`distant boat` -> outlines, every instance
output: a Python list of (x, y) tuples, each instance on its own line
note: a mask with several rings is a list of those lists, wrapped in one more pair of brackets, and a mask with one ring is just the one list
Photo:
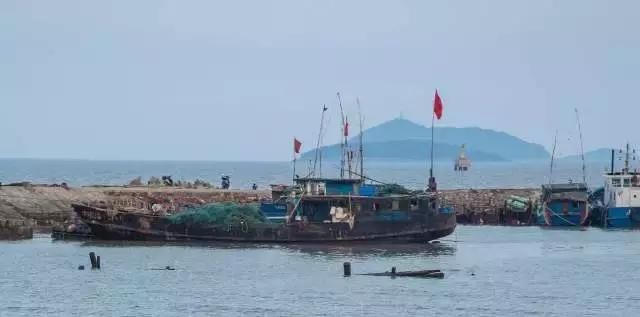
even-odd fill
[(619, 154), (624, 154), (625, 165), (620, 171), (616, 172), (614, 168), (615, 153), (612, 149), (611, 168), (610, 172), (604, 175), (605, 180), (604, 191), (602, 198), (602, 205), (599, 209), (600, 213), (599, 218), (599, 224), (605, 228), (629, 228), (640, 227), (640, 174), (637, 170), (631, 171), (629, 165), (631, 160), (635, 160), (635, 150), (631, 151), (628, 143), (625, 152), (620, 151)]
[(542, 185), (542, 192), (536, 213), (537, 217), (537, 224), (544, 226), (580, 226), (585, 225), (589, 217), (588, 194), (588, 189), (585, 183), (568, 183)]
[(471, 164), (471, 160), (466, 156), (465, 150), (465, 146), (464, 143), (461, 147), (459, 155), (455, 162), (454, 166), (454, 170), (457, 171), (466, 171), (470, 168)]

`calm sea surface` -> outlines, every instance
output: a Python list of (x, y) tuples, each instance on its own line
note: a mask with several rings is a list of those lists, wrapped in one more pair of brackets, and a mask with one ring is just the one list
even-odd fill
[[(171, 175), (175, 181), (180, 179), (192, 181), (199, 178), (218, 185), (222, 174), (231, 175), (232, 188), (249, 188), (254, 182), (262, 187), (276, 183), (290, 183), (293, 174), (291, 163), (281, 162), (236, 162), (174, 161), (108, 161), (62, 160), (0, 159), (0, 181), (6, 184), (11, 182), (26, 181), (41, 183), (58, 183), (65, 182), (76, 186), (96, 184), (105, 184), (122, 185), (139, 176), (146, 181), (152, 176)], [(533, 162), (529, 163), (479, 163), (474, 165), (470, 171), (463, 173), (454, 173), (452, 163), (437, 163), (434, 170), (441, 188), (532, 187), (537, 187), (543, 183), (547, 183), (550, 175), (548, 162)], [(386, 182), (396, 182), (412, 188), (424, 188), (428, 173), (428, 169), (425, 163), (393, 163), (367, 162), (365, 175)], [(557, 162), (553, 175), (554, 181), (582, 181), (582, 174), (579, 162)], [(601, 175), (607, 163), (588, 164), (587, 175), (588, 181), (599, 187), (602, 182)], [(336, 163), (325, 163), (323, 175), (334, 177), (338, 175)], [(309, 163), (297, 162), (297, 174), (305, 175)]]
[[(334, 247), (307, 245), (274, 246), (262, 245), (156, 245), (116, 243), (53, 242), (45, 235), (26, 241), (0, 243), (0, 316), (358, 316), (526, 316), (637, 316), (640, 312), (640, 295), (637, 291), (640, 280), (640, 234), (630, 231), (608, 232), (593, 228), (583, 231), (504, 227), (461, 227), (438, 245), (369, 245)], [(343, 261), (352, 261), (353, 273), (382, 272), (395, 266), (400, 270), (441, 269), (447, 276), (441, 280), (360, 276), (342, 277)], [(102, 257), (102, 271), (77, 270), (78, 264), (89, 266), (88, 254), (92, 250)], [(150, 270), (167, 265), (175, 267), (175, 271)]]

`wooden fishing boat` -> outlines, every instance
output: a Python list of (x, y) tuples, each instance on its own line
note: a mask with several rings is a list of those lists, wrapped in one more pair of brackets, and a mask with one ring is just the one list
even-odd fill
[(275, 243), (302, 242), (333, 242), (382, 241), (426, 242), (452, 234), (456, 226), (455, 213), (450, 209), (441, 207), (435, 193), (417, 193), (362, 196), (359, 192), (363, 185), (359, 179), (297, 179), (298, 183), (303, 190), (299, 196), (294, 193), (286, 199), (285, 221), (254, 223), (240, 219), (234, 223), (201, 223), (193, 222), (177, 223), (168, 216), (155, 216), (147, 212), (130, 212), (106, 209), (80, 204), (73, 204), (73, 208), (80, 218), (91, 228), (93, 235), (100, 239), (182, 241), (195, 240)]

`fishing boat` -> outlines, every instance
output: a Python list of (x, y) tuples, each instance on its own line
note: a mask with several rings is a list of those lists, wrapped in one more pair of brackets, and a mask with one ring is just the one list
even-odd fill
[[(360, 173), (355, 172), (351, 163), (354, 155), (347, 148), (348, 124), (342, 110), (342, 100), (338, 93), (339, 107), (342, 119), (342, 154), (339, 179), (316, 177), (315, 170), (306, 177), (298, 177), (296, 173), (296, 154), (300, 154), (301, 142), (294, 137), (293, 185), (272, 186), (272, 200), (260, 204), (259, 215), (246, 206), (225, 206), (232, 216), (228, 217), (207, 214), (205, 210), (191, 212), (195, 214), (158, 216), (145, 212), (136, 212), (104, 209), (82, 204), (73, 204), (74, 210), (91, 229), (92, 234), (101, 239), (136, 240), (186, 241), (192, 240), (277, 243), (307, 242), (324, 243), (381, 241), (402, 242), (426, 242), (444, 237), (452, 233), (456, 226), (456, 215), (452, 209), (442, 205), (436, 187), (436, 180), (433, 174), (433, 154), (427, 190), (411, 191), (395, 184), (366, 184), (363, 169), (362, 128), (360, 135)], [(440, 98), (435, 93), (439, 108), (433, 107), (439, 119), (442, 111)], [(322, 119), (327, 109), (323, 104)], [(321, 119), (320, 141), (322, 134), (323, 124)], [(246, 213), (236, 212), (243, 209)]]
[(562, 227), (573, 226), (585, 226), (588, 222), (590, 213), (589, 202), (589, 189), (587, 185), (586, 168), (582, 135), (578, 109), (576, 107), (575, 111), (578, 130), (580, 137), (580, 150), (582, 165), (582, 183), (575, 183), (570, 180), (566, 183), (552, 183), (553, 170), (557, 144), (558, 133), (556, 132), (551, 158), (549, 184), (542, 185), (541, 194), (536, 211), (538, 225), (547, 226), (558, 226)]
[(635, 159), (635, 150), (631, 150), (627, 143), (626, 151), (619, 151), (624, 157), (624, 167), (616, 172), (614, 164), (616, 151), (612, 149), (611, 156), (611, 167), (609, 172), (604, 175), (604, 192), (601, 198), (602, 205), (598, 210), (599, 212), (598, 223), (605, 228), (609, 228), (613, 229), (617, 228), (626, 229), (640, 227), (640, 173), (636, 170), (630, 170), (630, 161)]
[(541, 196), (537, 211), (537, 224), (545, 226), (581, 226), (586, 224), (589, 217), (588, 189), (585, 183), (562, 183), (560, 184), (547, 184), (542, 186)]
[(395, 193), (384, 192), (385, 186), (375, 186), (373, 195), (359, 191), (363, 188), (372, 191), (370, 185), (364, 184), (358, 179), (326, 179), (306, 178), (295, 181), (299, 186), (300, 192), (291, 192), (283, 201), (287, 207), (283, 221), (250, 222), (239, 218), (237, 222), (229, 223), (187, 222), (174, 221), (171, 216), (155, 216), (147, 212), (129, 212), (99, 208), (81, 204), (73, 204), (74, 210), (89, 227), (96, 238), (109, 240), (220, 241), (273, 243), (304, 242), (353, 242), (376, 241), (403, 242), (426, 242), (444, 237), (452, 233), (456, 226), (455, 214), (451, 209), (440, 206), (437, 194), (429, 192)]

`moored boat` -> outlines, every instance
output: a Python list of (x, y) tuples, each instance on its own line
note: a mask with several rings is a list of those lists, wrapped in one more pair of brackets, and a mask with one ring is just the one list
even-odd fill
[[(342, 110), (342, 99), (338, 92), (338, 101), (342, 122), (340, 179), (316, 177), (321, 174), (322, 157), (320, 148), (324, 117), (327, 107), (323, 105), (320, 131), (316, 149), (314, 167), (306, 177), (301, 178), (296, 175), (296, 160), (302, 146), (301, 142), (293, 137), (293, 186), (272, 186), (272, 200), (261, 203), (260, 207), (241, 205), (210, 206), (176, 215), (154, 215), (147, 212), (134, 212), (104, 209), (80, 204), (72, 205), (75, 211), (97, 237), (103, 239), (134, 240), (161, 240), (165, 241), (194, 240), (278, 243), (301, 242), (336, 242), (381, 241), (426, 242), (449, 235), (456, 229), (456, 214), (452, 209), (441, 205), (433, 172), (433, 139), (432, 135), (431, 166), (427, 189), (423, 191), (409, 191), (398, 185), (382, 185), (365, 184), (362, 133), (361, 128), (359, 147), (359, 175), (352, 167), (354, 152), (347, 147), (349, 124)], [(442, 117), (442, 102), (436, 90), (433, 119)], [(351, 178), (355, 174), (360, 178)]]
[(542, 186), (542, 192), (537, 210), (537, 224), (545, 226), (580, 226), (585, 225), (589, 216), (588, 189), (585, 183), (563, 183), (561, 184), (548, 184)]
[(610, 172), (604, 175), (605, 183), (604, 188), (604, 192), (601, 197), (601, 201), (602, 205), (598, 209), (600, 214), (598, 218), (598, 222), (602, 227), (614, 229), (616, 228), (627, 229), (640, 227), (640, 173), (636, 170), (630, 170), (630, 161), (634, 159), (635, 151), (631, 150), (627, 143), (626, 152), (619, 151), (624, 155), (625, 166), (619, 171), (615, 171), (614, 164), (616, 151), (612, 150)]
[(373, 241), (426, 242), (452, 234), (456, 226), (455, 213), (448, 208), (441, 207), (436, 193), (420, 192), (401, 194), (386, 194), (380, 193), (369, 196), (360, 195), (360, 189), (364, 185), (360, 179), (322, 179), (309, 178), (297, 180), (299, 192), (293, 191), (285, 198), (287, 209), (284, 221), (277, 222), (273, 221), (255, 222), (239, 218), (234, 222), (227, 223), (174, 221), (170, 216), (155, 216), (148, 213), (111, 210), (77, 204), (72, 205), (75, 211), (91, 228), (92, 233), (99, 239), (181, 241), (196, 240), (274, 243), (301, 242), (340, 242)]

